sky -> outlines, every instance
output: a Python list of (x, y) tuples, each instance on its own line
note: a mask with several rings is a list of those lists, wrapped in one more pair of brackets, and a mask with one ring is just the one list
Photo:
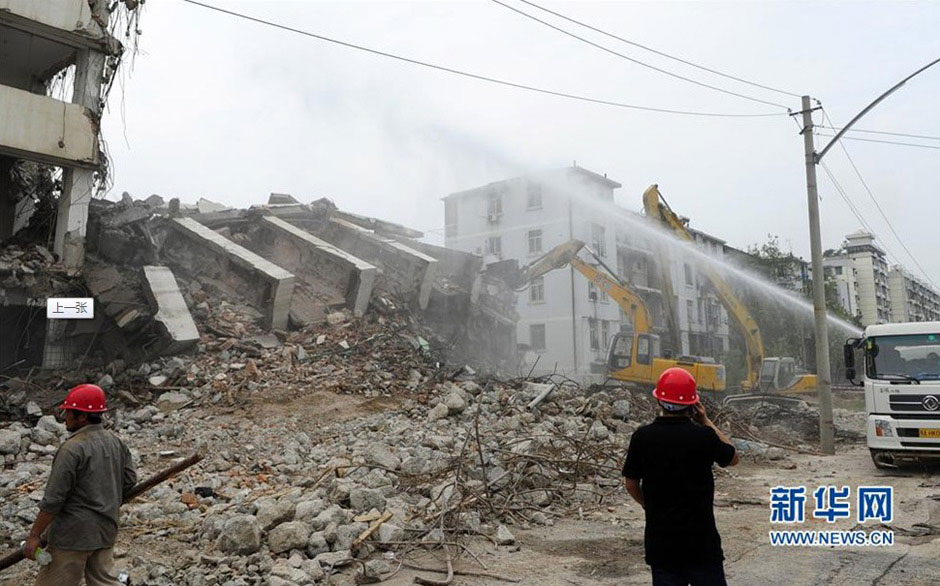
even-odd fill
[[(656, 182), (674, 210), (691, 218), (691, 225), (743, 249), (778, 235), (782, 248), (810, 259), (803, 140), (786, 110), (694, 85), (601, 51), (489, 1), (337, 2), (203, 0), (208, 4), (367, 47), (468, 72), (557, 91), (649, 107), (730, 114), (778, 114), (744, 118), (672, 115), (581, 102), (456, 76), (250, 22), (176, 0), (152, 0), (144, 5), (138, 55), (127, 59), (123, 80), (112, 92), (102, 128), (113, 164), (112, 200), (126, 190), (139, 199), (154, 194), (194, 202), (201, 197), (240, 208), (266, 202), (270, 192), (290, 193), (303, 203), (326, 196), (344, 210), (398, 222), (426, 232), (428, 242), (443, 243), (443, 196), (528, 172), (579, 164), (624, 184), (616, 194), (619, 205), (639, 211), (643, 189)], [(940, 4), (928, 2), (534, 2), (637, 43), (749, 81), (818, 99), (835, 125), (843, 124), (895, 83), (940, 55)], [(940, 212), (940, 150), (846, 140), (844, 144), (873, 195), (869, 196), (838, 144), (823, 160), (894, 262), (920, 273), (879, 212), (876, 202), (931, 280), (940, 285), (936, 225)], [(856, 128), (940, 137), (940, 68), (939, 64), (899, 89), (858, 123)], [(639, 61), (714, 86), (799, 110), (800, 99), (729, 80), (594, 33), (515, 0), (500, 0)], [(863, 227), (822, 170), (818, 168), (823, 248), (838, 248), (846, 235)], [(940, 145), (940, 141), (856, 133), (854, 137)]]

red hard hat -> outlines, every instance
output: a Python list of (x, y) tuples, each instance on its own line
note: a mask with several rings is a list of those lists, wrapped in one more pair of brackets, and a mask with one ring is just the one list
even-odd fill
[(696, 388), (696, 382), (691, 373), (679, 367), (667, 368), (660, 376), (653, 392), (654, 398), (667, 403), (682, 405), (692, 405), (699, 402), (699, 397)]
[(99, 386), (92, 384), (81, 384), (72, 388), (67, 395), (59, 408), (62, 409), (86, 412), (91, 413), (99, 413), (107, 411), (105, 392)]

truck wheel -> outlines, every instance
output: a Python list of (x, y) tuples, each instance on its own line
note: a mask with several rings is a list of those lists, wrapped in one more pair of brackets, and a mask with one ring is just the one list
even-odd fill
[(881, 470), (888, 469), (893, 469), (898, 467), (896, 465), (885, 462), (883, 455), (884, 450), (870, 449), (871, 458), (873, 463), (876, 468)]

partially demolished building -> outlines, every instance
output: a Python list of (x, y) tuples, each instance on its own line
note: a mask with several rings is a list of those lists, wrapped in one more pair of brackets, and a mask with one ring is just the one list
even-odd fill
[[(340, 310), (357, 317), (406, 312), (435, 339), (438, 352), (464, 356), (464, 360), (511, 372), (516, 354), (514, 292), (499, 276), (506, 266), (484, 267), (481, 257), (419, 242), (422, 233), (381, 220), (345, 213), (323, 198), (306, 206), (283, 194), (272, 194), (267, 205), (199, 212), (211, 206), (188, 206), (156, 196), (136, 201), (126, 193), (121, 201), (91, 200), (87, 238), (87, 257), (82, 271), (70, 271), (41, 245), (16, 242), (0, 251), (0, 285), (2, 289), (4, 326), (29, 344), (11, 343), (4, 351), (2, 369), (14, 366), (64, 367), (86, 363), (105, 364), (118, 360), (131, 365), (155, 356), (189, 351), (198, 345), (201, 332), (197, 325), (213, 306), (225, 304), (243, 320), (275, 332), (320, 325)], [(94, 296), (97, 312), (94, 320), (45, 320), (45, 298), (65, 296)]]

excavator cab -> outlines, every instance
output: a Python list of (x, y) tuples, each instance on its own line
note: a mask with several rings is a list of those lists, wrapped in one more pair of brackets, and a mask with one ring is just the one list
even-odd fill
[(816, 388), (816, 375), (801, 372), (793, 357), (768, 357), (763, 359), (760, 371), (758, 392), (813, 392)]
[(613, 373), (627, 369), (648, 369), (655, 359), (661, 355), (661, 340), (659, 335), (646, 333), (637, 335), (629, 331), (621, 331), (614, 335), (608, 348), (608, 372)]

